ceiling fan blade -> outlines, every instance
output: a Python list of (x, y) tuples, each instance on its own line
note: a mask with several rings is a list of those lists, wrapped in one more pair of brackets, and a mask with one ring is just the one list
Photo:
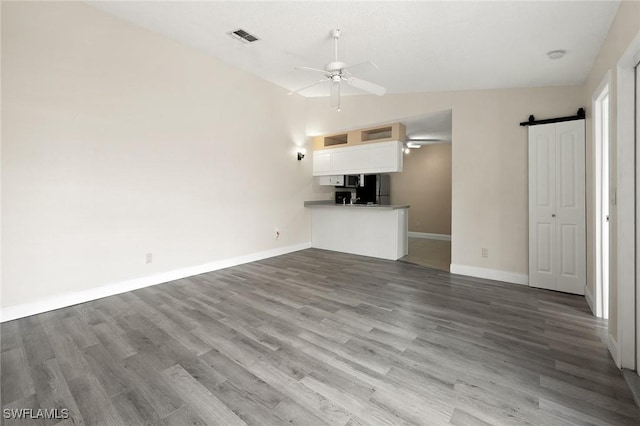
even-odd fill
[(330, 106), (340, 108), (340, 82), (332, 82), (330, 94)]
[(319, 80), (309, 85), (308, 85), (296, 90), (288, 92), (287, 94), (290, 95), (300, 92), (306, 89), (310, 88), (319, 84), (328, 82), (331, 80), (324, 79), (323, 80)]
[(381, 96), (385, 94), (386, 90), (384, 87), (378, 85), (365, 80), (360, 79), (355, 77), (349, 77), (346, 81), (351, 85), (357, 88), (376, 95)]
[(311, 71), (318, 72), (322, 73), (326, 75), (328, 71), (315, 68), (309, 67), (295, 67), (294, 69)]
[(366, 61), (368, 62), (364, 62), (344, 67), (342, 71), (347, 71), (350, 75), (357, 74), (360, 72), (365, 71), (369, 69), (379, 69), (379, 67), (374, 63), (370, 61)]

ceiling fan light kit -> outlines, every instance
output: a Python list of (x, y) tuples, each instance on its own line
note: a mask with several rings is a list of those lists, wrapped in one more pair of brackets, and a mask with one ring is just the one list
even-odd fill
[(287, 93), (290, 95), (327, 82), (331, 83), (330, 90), (330, 106), (336, 108), (340, 112), (340, 85), (344, 82), (360, 90), (380, 96), (384, 95), (386, 91), (385, 88), (374, 83), (355, 77), (354, 76), (354, 69), (374, 68), (378, 69), (377, 65), (369, 61), (350, 66), (345, 63), (338, 60), (338, 43), (341, 33), (340, 29), (334, 29), (331, 33), (334, 43), (334, 61), (328, 63), (323, 70), (307, 67), (297, 67), (296, 69), (305, 70), (322, 73), (325, 78), (312, 83), (299, 89)]

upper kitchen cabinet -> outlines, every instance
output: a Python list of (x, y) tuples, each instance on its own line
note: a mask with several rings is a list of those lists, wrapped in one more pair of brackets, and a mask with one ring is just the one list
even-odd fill
[(313, 152), (313, 176), (319, 176), (353, 174), (367, 174), (380, 173), (401, 172), (403, 167), (403, 142), (399, 141), (391, 141), (387, 142), (383, 142), (359, 145), (350, 147), (329, 149), (325, 149)]
[(402, 147), (406, 136), (405, 126), (401, 123), (392, 124), (355, 130), (338, 134), (325, 135), (314, 137), (313, 146), (314, 150), (313, 157), (313, 176), (321, 176), (348, 174), (361, 174), (401, 172), (403, 167)]
[(343, 175), (329, 175), (325, 176), (321, 176), (319, 180), (319, 184), (321, 185), (332, 186), (343, 186), (345, 183), (345, 176)]

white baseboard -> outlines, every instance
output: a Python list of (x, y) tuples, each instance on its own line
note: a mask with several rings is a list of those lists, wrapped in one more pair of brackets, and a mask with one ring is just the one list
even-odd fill
[(130, 291), (200, 274), (285, 254), (305, 249), (312, 247), (310, 242), (278, 248), (194, 266), (125, 281), (113, 283), (90, 289), (61, 295), (47, 299), (25, 304), (11, 306), (0, 309), (0, 322), (4, 322), (62, 308)]
[(451, 241), (451, 235), (441, 234), (430, 233), (412, 232), (408, 232), (408, 237), (419, 238), (441, 240)]
[(585, 286), (585, 298), (589, 307), (591, 311), (594, 316), (598, 316), (597, 315), (593, 300), (593, 296), (588, 286)]
[(474, 277), (506, 282), (521, 285), (528, 285), (529, 279), (527, 274), (523, 274), (499, 270), (464, 265), (452, 264), (450, 266), (450, 273)]
[(617, 341), (613, 335), (609, 334), (608, 335), (608, 348), (617, 367), (621, 369), (621, 360), (619, 348)]

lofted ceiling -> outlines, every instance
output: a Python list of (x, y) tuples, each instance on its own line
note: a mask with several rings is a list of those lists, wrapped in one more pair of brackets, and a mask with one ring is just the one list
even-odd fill
[[(380, 67), (357, 75), (387, 88), (387, 93), (395, 93), (566, 85), (578, 85), (584, 82), (615, 15), (619, 1), (584, 1), (439, 2), (433, 1), (353, 2), (297, 1), (275, 2), (216, 1), (208, 2), (176, 1), (88, 2), (93, 6), (145, 28), (203, 50), (220, 59), (289, 90), (294, 90), (318, 80), (318, 76), (310, 71), (294, 70), (296, 66), (322, 68), (333, 59), (333, 44), (330, 33), (334, 27), (342, 30), (339, 58), (349, 65), (371, 60)], [(261, 39), (247, 45), (226, 34), (240, 27)], [(328, 87), (324, 85), (301, 92), (302, 96), (328, 96)], [(563, 59), (550, 60), (545, 53), (558, 49), (567, 50)], [(350, 86), (342, 94), (363, 93)]]

